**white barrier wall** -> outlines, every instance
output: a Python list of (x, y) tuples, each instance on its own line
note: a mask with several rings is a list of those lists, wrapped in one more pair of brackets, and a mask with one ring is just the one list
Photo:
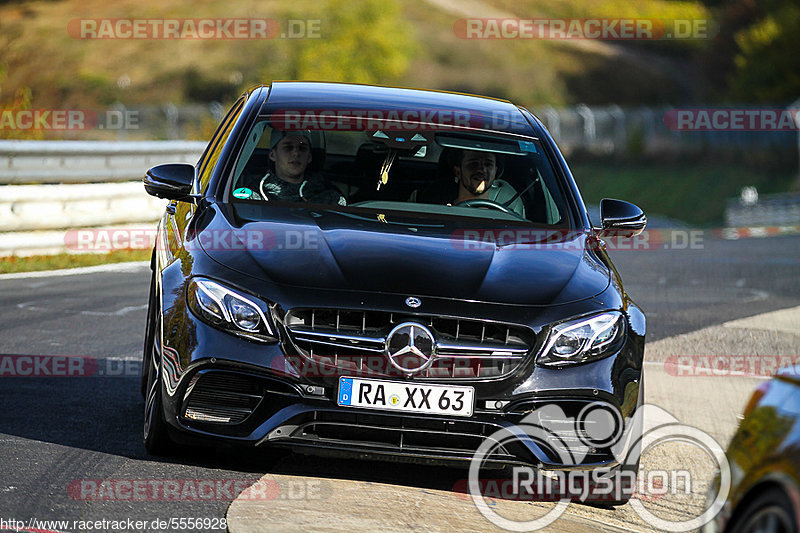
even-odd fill
[(206, 146), (206, 142), (166, 141), (125, 142), (64, 141), (0, 141), (0, 256), (57, 253), (72, 249), (66, 243), (68, 231), (76, 228), (129, 226), (139, 228), (154, 226), (163, 212), (166, 202), (147, 195), (141, 181), (146, 170), (161, 163), (176, 162), (196, 163)]
[(31, 185), (0, 187), (0, 232), (7, 232), (84, 227), (108, 224), (118, 224), (159, 220), (167, 202), (147, 195), (141, 181), (116, 183), (65, 185)]
[(760, 195), (757, 201), (750, 205), (743, 204), (740, 199), (733, 199), (728, 202), (725, 214), (726, 227), (746, 227), (781, 226), (800, 225), (800, 193), (781, 194)]

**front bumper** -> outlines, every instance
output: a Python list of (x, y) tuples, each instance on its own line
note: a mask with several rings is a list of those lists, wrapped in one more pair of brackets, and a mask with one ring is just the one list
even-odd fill
[[(553, 440), (530, 439), (508, 442), (494, 448), (485, 466), (530, 465), (545, 469), (587, 469), (618, 466), (620, 456), (611, 452), (610, 446), (593, 446), (582, 435), (577, 421), (588, 406), (601, 403), (618, 413), (621, 421), (631, 418), (637, 406), (617, 403), (612, 395), (595, 389), (550, 390), (511, 395), (488, 400), (476, 386), (476, 406), (471, 418), (347, 408), (336, 405), (336, 388), (308, 385), (288, 377), (232, 361), (213, 359), (198, 362), (185, 371), (165, 406), (165, 417), (171, 426), (175, 440), (191, 443), (201, 442), (231, 445), (287, 447), (296, 452), (333, 454), (429, 463), (464, 463), (469, 461), (483, 441), (499, 431), (527, 424), (539, 413), (556, 406), (564, 414), (557, 427), (548, 426)], [(640, 381), (632, 380), (625, 385), (627, 398), (638, 398)], [(587, 371), (599, 362), (583, 366)], [(494, 408), (497, 400), (502, 400), (502, 407)], [(570, 460), (564, 461), (566, 449)]]

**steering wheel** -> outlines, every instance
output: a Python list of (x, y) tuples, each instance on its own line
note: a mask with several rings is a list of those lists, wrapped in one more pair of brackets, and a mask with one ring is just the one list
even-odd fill
[(485, 198), (472, 198), (453, 204), (454, 206), (461, 207), (482, 207), (495, 209), (514, 216), (519, 217), (517, 213), (505, 205), (499, 203)]

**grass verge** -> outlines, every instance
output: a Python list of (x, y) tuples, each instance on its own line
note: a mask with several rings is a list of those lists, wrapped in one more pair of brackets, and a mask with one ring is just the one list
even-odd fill
[(88, 253), (84, 254), (67, 254), (43, 255), (23, 257), (0, 257), (0, 273), (10, 273), (38, 271), (101, 265), (101, 264), (149, 260), (152, 252), (148, 250), (118, 250), (103, 254)]
[(727, 198), (739, 197), (742, 187), (755, 186), (760, 194), (787, 192), (795, 186), (796, 170), (766, 170), (758, 171), (728, 163), (698, 162), (650, 163), (618, 163), (603, 161), (570, 163), (570, 167), (586, 203), (598, 204), (602, 198), (617, 198), (635, 203), (647, 213), (667, 215), (698, 227), (722, 225)]

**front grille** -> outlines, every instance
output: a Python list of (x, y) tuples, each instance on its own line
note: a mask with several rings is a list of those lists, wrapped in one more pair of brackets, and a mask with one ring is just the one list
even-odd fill
[(264, 391), (263, 386), (258, 380), (241, 375), (227, 372), (212, 371), (196, 375), (190, 383), (185, 394), (186, 404), (184, 416), (188, 419), (200, 422), (224, 424), (234, 424), (241, 423), (251, 415), (263, 397)]
[(426, 326), (435, 336), (435, 361), (426, 369), (412, 376), (417, 379), (459, 380), (503, 377), (515, 371), (524, 361), (534, 343), (534, 335), (531, 329), (518, 325), (464, 318), (401, 314), (378, 311), (360, 311), (325, 309), (298, 309), (287, 312), (285, 324), (294, 345), (302, 356), (329, 371), (333, 369), (339, 373), (353, 373), (364, 375), (403, 376), (403, 372), (391, 365), (385, 353), (386, 339), (393, 327), (404, 322), (415, 322)]

